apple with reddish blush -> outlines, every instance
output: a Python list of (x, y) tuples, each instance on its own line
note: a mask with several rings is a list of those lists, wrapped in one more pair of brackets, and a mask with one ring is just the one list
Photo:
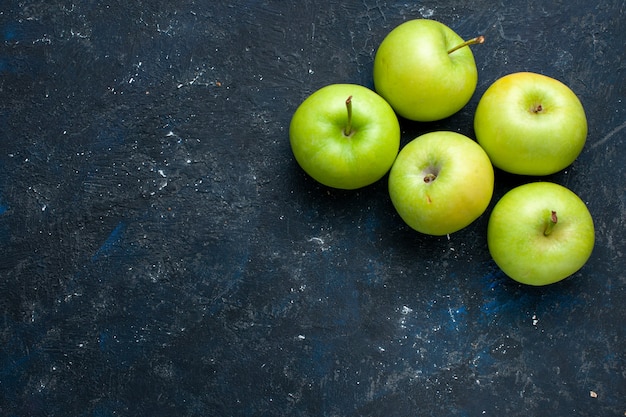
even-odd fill
[(467, 226), (484, 213), (490, 202), (494, 187), (494, 171), (488, 156), (476, 142), (458, 132), (438, 131), (422, 135), (413, 140), (401, 149), (389, 173), (388, 185), (391, 201), (401, 218), (412, 228), (421, 233), (433, 235), (446, 235), (457, 231)]
[(532, 72), (519, 72), (504, 76), (494, 82), (485, 92), (479, 101), (475, 114), (474, 127), (477, 140), (490, 157), (494, 166), (512, 174), (543, 176), (555, 173), (569, 166), (581, 153), (587, 137), (587, 122), (585, 112), (579, 99), (571, 89), (556, 79)]

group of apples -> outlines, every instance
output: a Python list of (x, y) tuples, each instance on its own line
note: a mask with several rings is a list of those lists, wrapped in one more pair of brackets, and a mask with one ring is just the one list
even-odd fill
[[(474, 57), (469, 46), (484, 42), (482, 35), (466, 42), (446, 25), (431, 19), (413, 19), (400, 24), (383, 39), (374, 57), (373, 76), (375, 91), (357, 84), (330, 84), (313, 93), (300, 104), (292, 118), (289, 132), (291, 148), (298, 164), (313, 178), (326, 186), (342, 189), (356, 189), (375, 183), (387, 174), (390, 199), (400, 217), (414, 230), (429, 235), (448, 235), (468, 226), (486, 211), (492, 199), (494, 187), (494, 167), (513, 174), (538, 177), (555, 173), (569, 166), (582, 151), (587, 135), (587, 120), (582, 104), (570, 88), (553, 78), (530, 72), (511, 73), (496, 80), (480, 98), (474, 117), (475, 140), (453, 131), (435, 131), (418, 136), (400, 149), (400, 117), (419, 122), (440, 120), (453, 115), (468, 103), (475, 91), (478, 77)], [(488, 220), (487, 241), (490, 254), (503, 272), (516, 281), (531, 285), (547, 285), (569, 277), (587, 263), (594, 246), (594, 224), (586, 205), (575, 193), (558, 183), (537, 180), (511, 189), (495, 204)]]

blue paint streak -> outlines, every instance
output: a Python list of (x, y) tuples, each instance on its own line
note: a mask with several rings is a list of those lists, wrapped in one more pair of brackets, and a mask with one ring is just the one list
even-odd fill
[(92, 258), (92, 262), (98, 260), (100, 256), (104, 255), (108, 252), (118, 243), (122, 236), (126, 228), (125, 222), (119, 222), (112, 232), (101, 246), (96, 252)]
[(7, 30), (4, 37), (6, 42), (9, 42), (15, 39), (16, 35), (14, 31), (12, 30)]
[[(8, 242), (10, 239), (11, 234), (11, 230), (9, 225), (8, 222), (2, 222), (0, 225), (0, 241), (1, 243)], [(4, 204), (0, 201), (0, 216), (2, 216), (9, 210), (9, 206)]]
[(104, 332), (101, 332), (99, 336), (98, 343), (100, 351), (105, 351), (108, 347), (108, 342), (110, 338), (109, 334), (107, 332), (103, 331)]
[(9, 42), (14, 40), (16, 37), (16, 32), (15, 28), (11, 25), (9, 27), (8, 25), (4, 31), (4, 38), (5, 42)]

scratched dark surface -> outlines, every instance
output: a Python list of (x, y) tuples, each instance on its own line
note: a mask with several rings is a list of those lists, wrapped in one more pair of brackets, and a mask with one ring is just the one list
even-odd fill
[[(626, 270), (624, 237), (626, 205), (626, 8), (623, 1), (517, 1), (513, 6), (491, 1), (300, 1), (114, 1), (5, 0), (0, 7), (0, 410), (2, 416), (591, 416), (623, 416), (626, 412)], [(387, 32), (406, 19), (428, 17), (446, 23), (466, 39), (484, 33), (488, 42), (473, 48), (479, 71), (478, 91), (465, 109), (445, 121), (427, 124), (402, 122), (403, 143), (424, 132), (447, 128), (473, 137), (472, 115), (480, 96), (497, 77), (524, 69), (550, 75), (568, 84), (581, 98), (589, 120), (588, 144), (572, 166), (546, 179), (568, 186), (586, 202), (596, 222), (597, 243), (589, 263), (569, 280), (541, 289), (518, 286), (503, 275), (490, 259), (486, 245), (486, 214), (468, 228), (449, 237), (433, 238), (409, 230), (396, 215), (388, 197), (385, 179), (361, 191), (345, 192), (323, 188), (302, 173), (291, 155), (287, 127), (297, 105), (315, 89), (334, 82), (352, 82), (370, 86), (374, 50)], [(530, 179), (498, 173), (494, 201), (509, 189)]]

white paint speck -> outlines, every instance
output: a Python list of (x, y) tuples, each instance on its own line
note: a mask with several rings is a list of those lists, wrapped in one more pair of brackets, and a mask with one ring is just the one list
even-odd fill
[(421, 16), (425, 18), (429, 18), (433, 16), (434, 14), (434, 9), (429, 8), (425, 7), (420, 7), (419, 12)]
[(411, 308), (405, 305), (406, 306), (402, 306), (401, 310), (401, 314), (406, 315), (407, 315), (413, 311)]
[(533, 326), (537, 326), (539, 320), (537, 316), (535, 315), (537, 314), (533, 314), (532, 319), (532, 324)]

